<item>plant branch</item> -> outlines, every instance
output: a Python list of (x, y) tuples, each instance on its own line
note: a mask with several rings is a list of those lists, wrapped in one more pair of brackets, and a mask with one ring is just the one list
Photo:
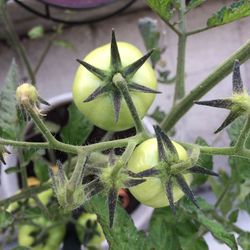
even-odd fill
[(25, 50), (21, 43), (19, 38), (17, 34), (15, 29), (7, 10), (6, 3), (2, 2), (0, 4), (0, 19), (2, 20), (3, 26), (5, 29), (6, 34), (12, 45), (16, 51), (20, 58), (23, 64), (25, 65), (31, 81), (31, 83), (35, 85), (36, 83), (35, 75), (34, 74), (30, 63)]
[(187, 32), (186, 35), (189, 36), (199, 33), (200, 33), (207, 30), (214, 28), (216, 27), (212, 27), (204, 26), (206, 27), (202, 27), (192, 31)]
[(183, 116), (192, 106), (194, 101), (200, 99), (204, 95), (217, 84), (229, 74), (232, 70), (234, 62), (237, 58), (242, 64), (250, 58), (250, 40), (240, 48), (232, 55), (228, 58), (221, 64), (205, 79), (194, 89), (174, 107), (172, 109), (167, 117), (162, 121), (161, 126), (165, 131), (169, 131)]
[(11, 197), (0, 201), (0, 207), (3, 206), (7, 207), (9, 204), (19, 200), (24, 199), (30, 197), (32, 197), (32, 195), (40, 193), (50, 188), (51, 187), (51, 183), (47, 182), (39, 186), (34, 187), (25, 189), (26, 190), (21, 190), (23, 191), (12, 196)]
[(185, 15), (184, 13), (186, 8), (185, 0), (181, 0), (181, 4), (179, 12), (180, 23), (179, 24), (179, 28), (181, 32), (178, 36), (178, 55), (177, 60), (176, 79), (174, 97), (174, 103), (175, 105), (176, 101), (184, 97), (185, 93), (185, 64), (186, 46), (187, 36), (186, 38)]
[(179, 36), (180, 34), (181, 36), (181, 32), (172, 24), (171, 24), (169, 20), (167, 20), (163, 19), (163, 20), (167, 26)]

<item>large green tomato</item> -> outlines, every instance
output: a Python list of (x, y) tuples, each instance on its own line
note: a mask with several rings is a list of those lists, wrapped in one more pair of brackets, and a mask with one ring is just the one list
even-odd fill
[[(148, 177), (145, 182), (134, 187), (130, 188), (130, 191), (137, 200), (144, 204), (155, 208), (167, 206), (169, 205), (165, 190), (159, 178), (153, 177)], [(145, 141), (138, 146), (133, 153), (128, 163), (128, 169), (136, 173), (140, 172), (144, 170), (152, 168), (158, 164), (158, 151), (157, 140), (154, 138)], [(173, 142), (178, 154), (180, 160), (187, 160), (188, 156), (186, 150), (180, 145), (174, 142)], [(184, 194), (174, 182), (173, 191), (173, 196), (175, 202), (179, 200)], [(191, 174), (187, 174), (183, 176), (189, 185), (192, 179)]]
[[(104, 94), (89, 102), (82, 102), (100, 86), (105, 85), (102, 81), (86, 69), (82, 65), (78, 67), (73, 86), (73, 98), (75, 103), (78, 108), (92, 123), (101, 128), (110, 131), (119, 131), (134, 127), (133, 121), (124, 99), (122, 99), (120, 113), (117, 123), (115, 122), (114, 113), (114, 107), (112, 98), (109, 94)], [(98, 68), (105, 70), (109, 70), (110, 64), (110, 44), (108, 44), (91, 51), (84, 59), (84, 61)], [(145, 62), (135, 74), (130, 81), (155, 90), (157, 86), (157, 82), (155, 74), (152, 68), (148, 62)], [(149, 93), (143, 93), (135, 91), (130, 91), (131, 96), (140, 117), (143, 118), (155, 98), (155, 94)], [(132, 63), (142, 57), (141, 53), (137, 48), (130, 44), (125, 42), (117, 42), (118, 47), (122, 64), (123, 67)]]

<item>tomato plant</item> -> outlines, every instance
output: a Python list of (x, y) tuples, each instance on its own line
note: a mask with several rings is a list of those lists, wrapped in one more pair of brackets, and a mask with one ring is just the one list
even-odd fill
[[(169, 202), (166, 195), (165, 188), (160, 179), (155, 177), (147, 177), (147, 180), (143, 183), (134, 187), (130, 188), (130, 192), (134, 195), (137, 200), (146, 205), (153, 207), (161, 207), (168, 206)], [(138, 146), (133, 153), (128, 163), (128, 169), (136, 173), (155, 167), (159, 163), (158, 152), (158, 147), (156, 138), (152, 138), (145, 141)], [(177, 151), (179, 159), (182, 161), (188, 160), (188, 155), (186, 151), (182, 146), (175, 142), (172, 143)], [(174, 201), (178, 201), (184, 194), (175, 182), (173, 188), (173, 193)], [(185, 177), (186, 182), (190, 185), (192, 178), (191, 174), (186, 174)]]
[[(111, 42), (90, 52), (83, 61), (76, 59), (81, 65), (77, 70), (73, 86), (73, 99), (77, 107), (71, 110), (68, 123), (64, 129), (70, 131), (65, 138), (60, 132), (54, 134), (44, 120), (39, 103), (49, 104), (38, 95), (36, 87), (30, 84), (35, 82), (35, 76), (41, 64), (40, 59), (34, 72), (13, 28), (11, 20), (6, 13), (6, 1), (0, 1), (0, 22), (4, 24), (9, 44), (16, 46), (16, 50), (26, 67), (22, 72), (28, 72), (31, 82), (17, 86), (18, 79), (26, 79), (26, 75), (18, 77), (17, 65), (13, 62), (4, 87), (0, 94), (0, 164), (4, 164), (7, 151), (6, 146), (18, 147), (19, 165), (5, 170), (6, 174), (13, 173), (20, 175), (23, 186), (19, 193), (0, 201), (0, 231), (10, 236), (17, 227), (19, 244), (34, 249), (57, 249), (64, 235), (65, 225), (75, 224), (80, 241), (87, 246), (95, 248), (102, 239), (101, 227), (111, 250), (122, 249), (196, 249), (207, 250), (208, 248), (203, 236), (209, 231), (220, 242), (227, 244), (232, 250), (237, 250), (239, 245), (244, 249), (249, 249), (249, 233), (237, 224), (238, 214), (244, 210), (250, 214), (249, 207), (250, 195), (249, 191), (250, 129), (250, 97), (243, 85), (240, 72), (240, 65), (250, 58), (250, 40), (223, 62), (197, 86), (188, 93), (185, 92), (186, 71), (185, 67), (186, 45), (189, 36), (233, 21), (249, 14), (249, 1), (241, 0), (221, 9), (207, 20), (207, 26), (192, 30), (188, 30), (192, 25), (186, 25), (186, 14), (206, 2), (198, 0), (188, 1), (183, 0), (161, 1), (146, 0), (149, 5), (177, 35), (178, 43), (178, 55), (174, 74), (166, 69), (162, 53), (167, 47), (160, 44), (160, 34), (156, 21), (149, 18), (140, 21), (139, 26), (148, 53), (144, 57), (137, 48), (127, 42), (117, 42), (113, 30)], [(169, 133), (175, 130), (175, 125), (194, 104), (211, 106), (228, 110), (228, 116), (214, 133), (219, 133), (231, 124), (229, 129), (230, 145), (221, 147), (210, 146), (200, 137), (194, 142), (176, 142), (168, 137)], [(120, 188), (127, 189), (142, 203), (155, 208), (147, 235), (138, 232), (129, 216), (123, 211), (118, 198)], [(158, 108), (150, 116), (156, 118), (155, 134), (149, 133), (142, 122), (157, 93), (157, 83), (174, 83), (173, 106), (169, 107), (162, 103), (163, 111)], [(232, 72), (233, 95), (224, 99), (199, 100), (212, 88)], [(29, 115), (43, 136), (43, 141), (25, 141), (25, 124)], [(210, 185), (216, 200), (212, 205), (191, 191), (207, 181), (206, 185)], [(98, 142), (95, 138), (74, 141), (76, 137), (86, 138), (90, 133), (85, 123), (88, 119), (96, 126), (108, 131)], [(230, 169), (222, 169), (219, 175), (213, 171), (213, 155), (228, 156)], [(134, 134), (121, 139), (110, 139), (114, 134), (108, 132), (125, 130), (134, 126), (135, 130)], [(28, 173), (33, 164), (36, 174), (40, 176), (39, 182), (33, 179), (33, 185), (29, 188)], [(81, 206), (88, 213), (78, 218), (74, 213)], [(43, 59), (53, 42), (53, 35), (41, 58)], [(51, 214), (61, 220), (56, 225), (49, 219)], [(57, 171), (53, 171), (51, 164), (47, 164), (47, 158), (58, 166)], [(220, 177), (216, 181), (200, 174)], [(153, 64), (154, 70), (147, 61), (149, 57)], [(52, 199), (52, 188), (57, 200)], [(36, 164), (36, 160), (41, 161), (45, 164)], [(24, 112), (24, 116), (20, 115), (20, 110)], [(189, 200), (181, 199), (185, 195)], [(150, 57), (155, 50), (154, 58)], [(87, 119), (83, 119), (80, 111)]]
[[(73, 98), (76, 105), (83, 114), (94, 124), (99, 127), (109, 131), (120, 131), (134, 126), (133, 119), (120, 91), (113, 82), (113, 77), (116, 73), (121, 72), (127, 82), (131, 97), (136, 108), (140, 118), (143, 118), (155, 98), (157, 83), (154, 71), (148, 62), (145, 62), (149, 55), (143, 58), (140, 51), (134, 45), (124, 42), (118, 42), (114, 44), (114, 37), (111, 43), (100, 47), (90, 52), (84, 59), (81, 66), (77, 70), (73, 86)], [(143, 59), (143, 63), (138, 70), (138, 64), (135, 69), (130, 69), (134, 62)], [(113, 59), (115, 52), (111, 51), (117, 46), (118, 60)]]

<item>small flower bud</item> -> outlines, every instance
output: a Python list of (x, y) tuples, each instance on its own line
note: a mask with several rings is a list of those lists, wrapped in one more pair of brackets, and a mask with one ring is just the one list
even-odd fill
[(38, 100), (38, 93), (36, 88), (32, 85), (28, 83), (24, 83), (18, 87), (16, 91), (16, 98), (19, 104), (23, 105), (32, 104), (30, 105), (35, 105)]
[(84, 202), (86, 201), (87, 197), (85, 193), (81, 178), (79, 178), (79, 182), (75, 183), (72, 183), (72, 179), (68, 179), (61, 163), (58, 160), (57, 165), (58, 163), (58, 169), (57, 173), (54, 173), (52, 169), (48, 169), (50, 170), (50, 174), (52, 181), (52, 187), (57, 198), (59, 205), (67, 211), (71, 211), (83, 205)]

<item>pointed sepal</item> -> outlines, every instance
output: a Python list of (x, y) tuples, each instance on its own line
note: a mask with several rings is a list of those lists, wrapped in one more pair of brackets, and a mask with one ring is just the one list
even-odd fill
[(108, 89), (106, 85), (104, 86), (100, 86), (93, 91), (83, 102), (89, 102), (95, 99), (99, 96), (103, 94), (108, 92)]
[(127, 179), (124, 183), (125, 188), (130, 188), (138, 185), (146, 181), (146, 179), (141, 179), (129, 178), (131, 179)]
[(167, 161), (167, 157), (165, 153), (163, 143), (161, 137), (160, 130), (159, 126), (154, 126), (155, 133), (157, 142), (158, 150), (158, 155), (159, 161)]
[(113, 70), (116, 71), (120, 70), (121, 66), (122, 66), (121, 61), (121, 60), (117, 44), (115, 34), (115, 32), (112, 28), (111, 48), (111, 60), (110, 64)]
[(47, 106), (50, 106), (50, 103), (49, 103), (41, 97), (39, 95), (38, 97), (38, 101), (43, 104)]
[(103, 80), (107, 77), (108, 73), (104, 70), (97, 68), (94, 66), (84, 61), (82, 61), (78, 59), (76, 59), (77, 61), (78, 62), (83, 66), (89, 71), (95, 75), (97, 77), (102, 80)]
[(134, 83), (130, 83), (128, 86), (129, 90), (133, 90), (144, 93), (160, 94), (161, 92), (147, 87), (133, 82)]
[(170, 178), (166, 184), (165, 191), (166, 189), (166, 195), (169, 202), (170, 207), (174, 214), (176, 214), (176, 211), (174, 203), (173, 190), (173, 186), (172, 179), (170, 176)]
[(156, 126), (154, 126), (158, 147), (159, 159), (162, 160), (168, 160), (166, 159), (170, 156), (176, 159), (178, 159), (178, 154), (175, 147), (172, 142), (169, 138), (161, 129), (158, 125)]
[(241, 77), (240, 68), (240, 64), (239, 60), (235, 60), (233, 68), (233, 76), (232, 81), (233, 79), (233, 92), (235, 93), (239, 93), (237, 94), (243, 93), (243, 85)]
[(209, 169), (199, 166), (194, 166), (190, 168), (189, 167), (188, 172), (192, 173), (197, 174), (209, 175), (218, 177), (219, 175), (219, 174)]
[(151, 169), (147, 169), (143, 171), (137, 173), (133, 173), (133, 172), (128, 170), (127, 172), (129, 176), (137, 178), (149, 177), (153, 177), (159, 175), (160, 171), (154, 168), (149, 168)]
[(182, 175), (181, 176), (180, 174), (175, 176), (177, 182), (179, 186), (183, 192), (193, 203), (198, 209), (199, 207), (199, 206), (196, 200), (192, 191), (185, 180)]
[(117, 202), (118, 197), (117, 192), (117, 191), (114, 187), (112, 188), (108, 191), (108, 202), (109, 218), (109, 227), (112, 228), (114, 220), (115, 213)]
[(216, 100), (204, 101), (196, 101), (194, 102), (195, 104), (208, 106), (220, 108), (229, 109), (231, 108), (233, 104), (232, 100), (226, 99), (214, 99)]
[(122, 75), (125, 77), (132, 77), (137, 71), (146, 61), (152, 54), (155, 51), (153, 50), (150, 51), (139, 59), (133, 63), (125, 67), (122, 71)]
[(221, 131), (222, 130), (235, 120), (239, 115), (238, 113), (234, 112), (231, 111), (225, 120), (218, 129), (214, 132), (215, 134)]

